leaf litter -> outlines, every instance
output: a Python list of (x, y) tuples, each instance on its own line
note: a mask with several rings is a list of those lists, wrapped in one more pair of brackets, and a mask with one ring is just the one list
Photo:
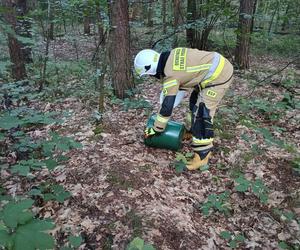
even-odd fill
[[(66, 136), (72, 136), (83, 144), (83, 148), (74, 150), (67, 154), (70, 159), (66, 165), (55, 172), (55, 177), (73, 196), (61, 204), (51, 201), (47, 202), (38, 212), (40, 216), (54, 219), (56, 227), (52, 232), (58, 239), (67, 232), (83, 236), (83, 247), (87, 249), (103, 249), (108, 243), (112, 249), (124, 249), (130, 239), (138, 236), (160, 249), (229, 249), (228, 244), (218, 235), (224, 230), (243, 234), (246, 238), (240, 249), (277, 249), (279, 240), (299, 243), (299, 225), (295, 218), (287, 222), (273, 213), (272, 209), (276, 207), (282, 210), (294, 211), (299, 219), (299, 192), (300, 182), (299, 177), (293, 175), (288, 164), (292, 155), (277, 147), (267, 145), (263, 137), (256, 134), (246, 126), (238, 124), (228, 130), (234, 135), (229, 139), (223, 138), (219, 130), (216, 139), (216, 148), (208, 171), (201, 171), (178, 173), (171, 167), (175, 158), (175, 152), (162, 149), (149, 148), (144, 145), (142, 136), (149, 112), (142, 109), (124, 111), (121, 105), (112, 104), (108, 106), (103, 119), (103, 131), (98, 135), (94, 134), (95, 125), (92, 120), (93, 109), (76, 98), (69, 98), (59, 103), (35, 104), (47, 111), (71, 110), (73, 115), (65, 119), (63, 125), (45, 125), (46, 130), (55, 130)], [(230, 178), (240, 172), (244, 172), (248, 180), (262, 179), (270, 191), (267, 205), (263, 205), (251, 192), (241, 193), (235, 191), (233, 182)], [(227, 217), (219, 213), (214, 213), (207, 217), (202, 214), (199, 206), (213, 193), (219, 194), (229, 189), (231, 193), (228, 201), (231, 205), (232, 216)], [(222, 103), (219, 116), (223, 107), (231, 108), (235, 97), (245, 95), (251, 88), (245, 80), (237, 76), (228, 96)], [(160, 88), (159, 84), (146, 82), (138, 86), (142, 91), (143, 97), (154, 105), (154, 111), (158, 108)], [(7, 181), (2, 185), (14, 196), (27, 188), (26, 183), (19, 183), (14, 180), (10, 180), (11, 176), (6, 170), (1, 170), (1, 178)], [(293, 130), (294, 122), (284, 123), (285, 116), (292, 117), (300, 116), (295, 109), (286, 113), (276, 124), (282, 126), (287, 130)], [(181, 106), (174, 111), (173, 119), (183, 121), (188, 102), (187, 97)], [(269, 85), (258, 86), (254, 94), (256, 98), (260, 92), (269, 92), (276, 96), (280, 94), (279, 90)], [(253, 141), (248, 142), (240, 138), (247, 133), (264, 152), (250, 155)], [(299, 145), (299, 132), (283, 134), (295, 145)], [(32, 137), (37, 138), (45, 136), (45, 131), (39, 129), (32, 133)], [(263, 118), (256, 116), (257, 120), (261, 122), (261, 126), (270, 127), (274, 124), (266, 124)], [(187, 152), (191, 150), (186, 141), (182, 151)], [(253, 67), (262, 67), (258, 58)], [(14, 162), (14, 156), (10, 155), (9, 160)], [(224, 131), (228, 126), (225, 119)], [(280, 133), (274, 135), (280, 138)]]

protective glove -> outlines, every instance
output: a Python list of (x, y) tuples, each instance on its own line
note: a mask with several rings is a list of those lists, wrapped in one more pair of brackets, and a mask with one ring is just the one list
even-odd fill
[(158, 132), (156, 131), (151, 127), (150, 128), (146, 128), (145, 133), (144, 131), (144, 136), (145, 138), (149, 138), (153, 136), (158, 135)]

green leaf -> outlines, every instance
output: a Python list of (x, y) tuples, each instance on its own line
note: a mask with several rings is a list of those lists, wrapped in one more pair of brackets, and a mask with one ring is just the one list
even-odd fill
[(3, 246), (1, 247), (6, 247), (8, 246), (11, 239), (10, 236), (6, 230), (1, 229), (0, 232), (0, 247)]
[(82, 237), (80, 236), (69, 236), (68, 239), (70, 243), (72, 246), (72, 247), (76, 248), (80, 246), (82, 242)]
[(35, 196), (39, 196), (43, 197), (43, 195), (40, 189), (36, 188), (31, 189), (28, 193), (28, 195)]
[(232, 248), (236, 248), (237, 246), (237, 242), (235, 240), (231, 240), (229, 243), (229, 247)]
[(244, 192), (248, 191), (248, 187), (250, 186), (247, 185), (241, 184), (237, 186), (236, 185), (235, 190), (240, 192)]
[(209, 170), (209, 166), (210, 165), (206, 164), (202, 166), (201, 165), (200, 171), (205, 171)]
[(223, 231), (220, 233), (220, 237), (224, 239), (231, 239), (231, 233), (228, 231)]
[(16, 173), (22, 176), (27, 176), (30, 172), (30, 167), (26, 165), (22, 165), (19, 164), (15, 165), (11, 167), (11, 171), (12, 173)]
[(143, 250), (156, 250), (152, 245), (146, 244), (145, 246), (144, 244)]
[(15, 236), (15, 242), (14, 249), (19, 250), (30, 250), (41, 249), (39, 250), (53, 249), (54, 247), (54, 241), (53, 237), (45, 233), (45, 232), (54, 228), (54, 224), (50, 222), (46, 221), (38, 220), (35, 219), (26, 224), (19, 227), (17, 229)]
[(3, 220), (6, 226), (10, 228), (15, 228), (19, 224), (23, 224), (30, 220), (33, 216), (33, 214), (27, 210), (33, 205), (34, 201), (30, 199), (26, 199), (18, 202), (11, 202), (6, 205), (5, 206), (3, 210)]
[(73, 250), (73, 248), (72, 247), (68, 247), (64, 246), (65, 247), (61, 247), (60, 250)]
[(49, 170), (53, 170), (58, 164), (56, 160), (55, 162), (55, 160), (50, 158), (50, 159), (45, 160), (44, 162)]
[(185, 157), (188, 158), (192, 158), (194, 154), (195, 153), (189, 152), (185, 154)]
[(241, 234), (238, 234), (234, 239), (237, 241), (241, 242), (245, 241), (245, 237)]
[(187, 161), (185, 156), (181, 153), (176, 153), (176, 157), (175, 160), (179, 162), (184, 162), (182, 163), (187, 164)]
[(268, 201), (268, 195), (264, 193), (262, 194), (260, 194), (259, 197), (260, 201), (264, 204), (266, 204)]
[(206, 204), (205, 202), (201, 208), (202, 213), (206, 216), (208, 216), (210, 212), (210, 210), (211, 206), (212, 208), (211, 203), (207, 202)]
[(179, 162), (175, 162), (175, 169), (176, 173), (182, 173), (184, 171), (186, 164), (184, 162), (180, 161)]
[(16, 127), (23, 124), (23, 123), (18, 117), (14, 116), (12, 116), (8, 114), (9, 115), (6, 115), (2, 117), (0, 117), (0, 128), (7, 130), (11, 129), (12, 128)]
[(144, 244), (144, 240), (138, 237), (137, 237), (133, 239), (130, 243), (128, 247), (128, 250), (132, 250), (136, 249), (139, 250), (143, 250)]
[(278, 244), (281, 249), (288, 249), (288, 246), (286, 242), (282, 241), (280, 242), (278, 243), (280, 244)]

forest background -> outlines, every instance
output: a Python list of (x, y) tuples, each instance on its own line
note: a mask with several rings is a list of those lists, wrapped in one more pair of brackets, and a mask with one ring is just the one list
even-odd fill
[[(0, 11), (0, 167), (1, 171), (0, 194), (0, 247), (6, 249), (227, 249), (300, 249), (300, 162), (299, 151), (300, 1), (284, 0), (215, 0), (131, 0), (106, 1), (97, 0), (1, 0)], [(183, 172), (182, 167), (190, 155), (188, 143), (178, 152), (146, 148), (142, 136), (147, 119), (159, 106), (160, 84), (150, 79), (140, 79), (133, 73), (132, 62), (139, 49), (150, 48), (162, 52), (179, 46), (189, 47), (220, 52), (230, 60), (235, 68), (235, 81), (220, 107), (214, 122), (216, 133), (216, 149), (210, 165), (192, 173)], [(187, 100), (175, 110), (173, 119), (181, 121), (188, 105)]]

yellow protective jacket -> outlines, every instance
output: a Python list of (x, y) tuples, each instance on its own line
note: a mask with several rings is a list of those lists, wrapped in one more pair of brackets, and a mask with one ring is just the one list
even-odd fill
[(197, 49), (181, 48), (175, 48), (169, 52), (165, 52), (161, 54), (159, 59), (156, 77), (163, 79), (163, 88), (164, 100), (159, 110), (154, 126), (154, 130), (161, 132), (165, 129), (167, 123), (172, 113), (173, 107), (178, 90), (184, 90), (198, 86), (203, 89), (212, 85), (220, 85), (231, 79), (233, 72), (232, 66), (228, 60), (218, 53), (216, 52), (201, 51)]

